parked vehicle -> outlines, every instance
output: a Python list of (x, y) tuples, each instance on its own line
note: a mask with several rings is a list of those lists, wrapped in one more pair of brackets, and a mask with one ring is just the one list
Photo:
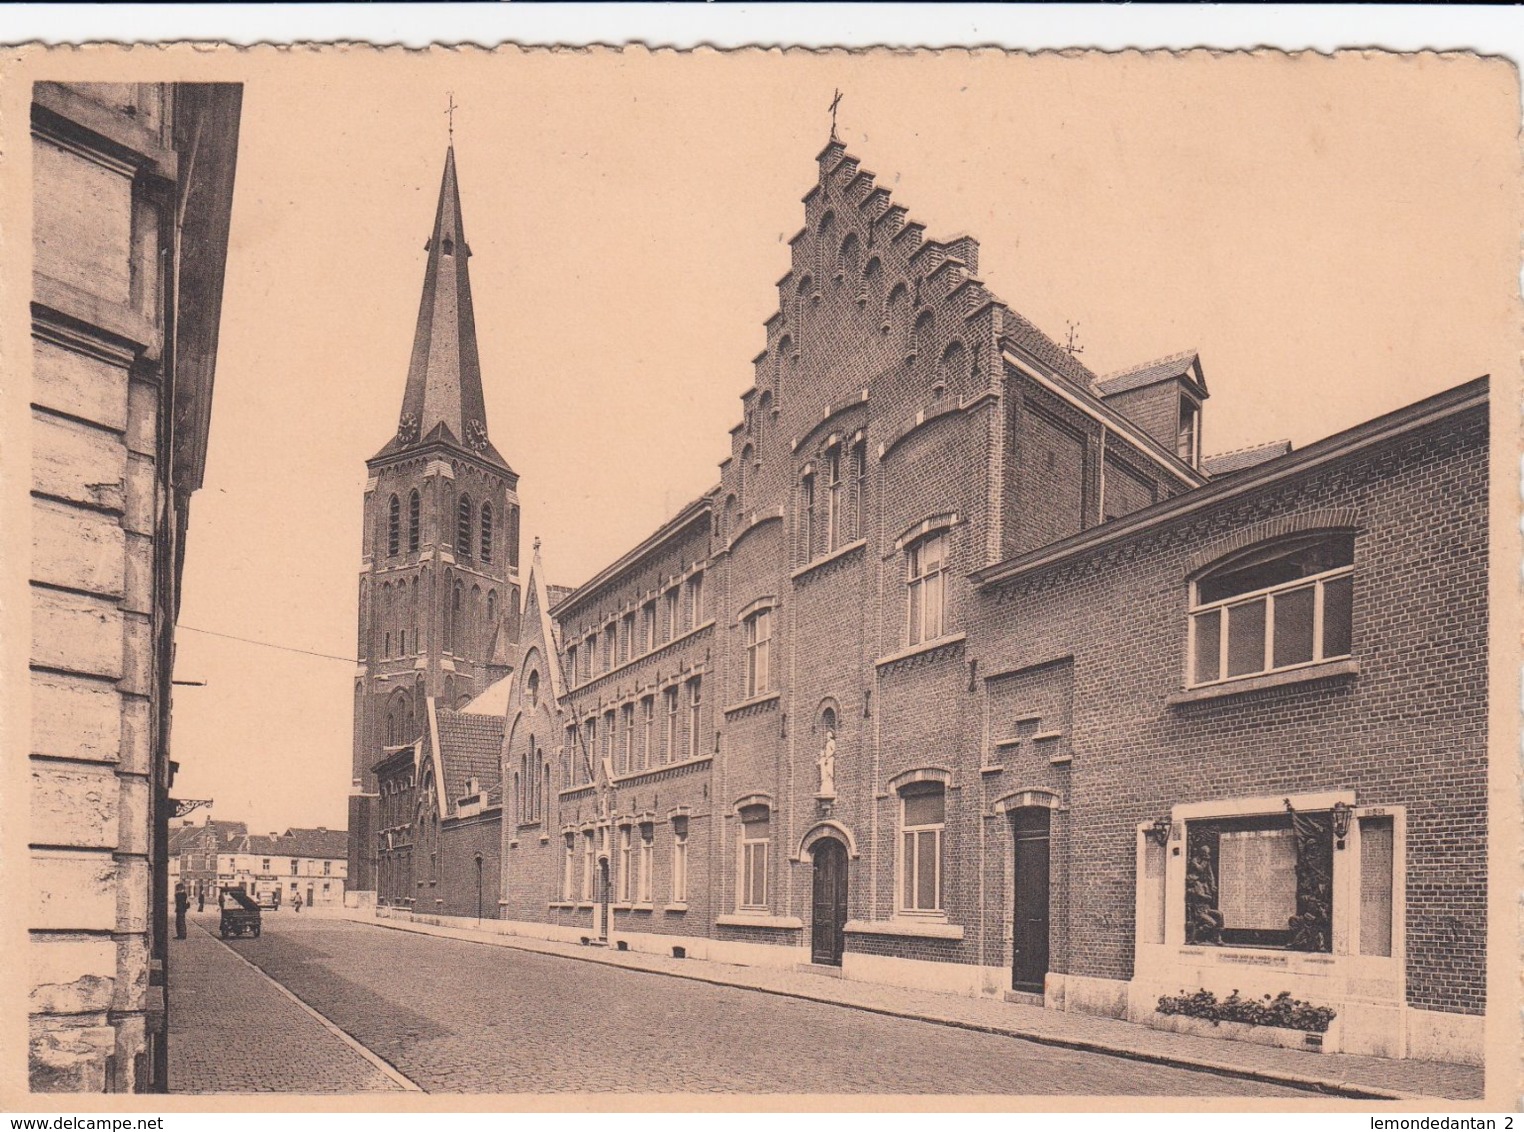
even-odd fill
[(223, 939), (247, 934), (257, 937), (261, 934), (261, 910), (259, 904), (241, 888), (225, 888), (220, 895), (220, 934)]

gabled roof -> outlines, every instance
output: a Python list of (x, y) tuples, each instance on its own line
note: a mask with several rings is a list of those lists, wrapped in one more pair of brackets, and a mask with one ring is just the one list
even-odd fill
[(346, 830), (331, 830), (324, 828), (311, 828), (291, 827), (278, 840), (281, 855), (306, 858), (329, 859), (342, 859), (348, 856), (348, 836)]
[(1289, 454), (1293, 450), (1290, 440), (1279, 440), (1205, 457), (1202, 461), (1202, 470), (1212, 477), (1218, 477), (1255, 466), (1268, 460)]
[(1205, 384), (1196, 378), (1194, 371), (1198, 363), (1198, 351), (1187, 350), (1182, 352), (1109, 374), (1096, 382), (1096, 392), (1103, 397), (1136, 389), (1161, 381), (1176, 378), (1186, 378), (1205, 395)]
[(511, 698), (515, 674), (511, 673), (490, 685), (460, 709), (461, 714), (505, 717)]
[(488, 439), (471, 289), (467, 264), (471, 253), (465, 237), (453, 148), (448, 147), (432, 235), (425, 247), (429, 252), (398, 431), (374, 458), (439, 442), (469, 450), (487, 462), (508, 469), (507, 464)]
[(458, 799), (467, 793), (466, 787), (470, 778), (476, 778), (481, 789), (488, 790), (501, 781), (501, 752), (504, 734), (504, 720), (500, 716), (472, 714), (436, 707), (439, 763), (443, 777), (441, 787), (446, 804), (446, 813), (452, 812)]
[(530, 572), (525, 594), (525, 607), (522, 620), (523, 650), (526, 654), (535, 643), (540, 644), (548, 679), (548, 691), (552, 704), (559, 705), (565, 694), (566, 687), (560, 661), (560, 640), (556, 625), (550, 614), (550, 599), (543, 581), (544, 570), (540, 555), (539, 542), (535, 541)]

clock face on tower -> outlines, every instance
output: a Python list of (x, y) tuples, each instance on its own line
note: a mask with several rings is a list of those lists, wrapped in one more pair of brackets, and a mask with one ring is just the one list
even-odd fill
[(399, 442), (408, 444), (417, 440), (419, 424), (416, 415), (409, 413), (400, 419), (397, 435)]
[(487, 440), (487, 434), (485, 426), (482, 421), (474, 418), (468, 422), (465, 430), (467, 443), (472, 450), (479, 452), (486, 448)]

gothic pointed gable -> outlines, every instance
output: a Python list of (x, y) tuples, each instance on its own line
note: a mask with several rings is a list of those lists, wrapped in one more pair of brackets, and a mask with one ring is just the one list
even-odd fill
[(488, 438), (468, 262), (471, 252), (465, 237), (453, 145), (447, 151), (433, 231), (427, 244), (428, 258), (398, 431), (377, 457), (423, 444), (444, 443), (467, 449), (487, 461), (506, 469), (507, 464)]
[(543, 580), (544, 572), (536, 539), (528, 584), (525, 591), (525, 604), (521, 621), (522, 626), (521, 655), (526, 655), (537, 646), (545, 660), (551, 702), (558, 709), (564, 698), (566, 687), (561, 667), (560, 644), (555, 625), (549, 613), (550, 607)]

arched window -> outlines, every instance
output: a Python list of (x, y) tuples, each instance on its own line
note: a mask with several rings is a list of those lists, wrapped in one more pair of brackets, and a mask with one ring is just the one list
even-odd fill
[(946, 632), (945, 607), (946, 603), (947, 537), (945, 530), (939, 530), (918, 540), (907, 548), (908, 644), (912, 645), (939, 638)]
[(799, 533), (802, 563), (807, 563), (813, 559), (815, 551), (816, 511), (816, 478), (813, 465), (802, 474), (800, 488), (800, 502)]
[(490, 563), (492, 559), (493, 529), (493, 511), (490, 503), (484, 502), (481, 507), (480, 524), (480, 560), (484, 563)]
[(482, 604), (482, 592), (479, 586), (473, 585), (470, 592), (465, 614), (469, 628), (466, 639), (468, 651), (464, 654), (473, 660), (482, 660), (483, 652), (482, 636), (484, 627), (481, 616)]
[(867, 535), (866, 512), (866, 498), (867, 460), (865, 439), (860, 439), (852, 446), (851, 457), (851, 473), (853, 484), (853, 498), (854, 502), (852, 526), (854, 538), (863, 538)]
[(737, 479), (737, 492), (739, 505), (744, 509), (747, 502), (746, 489), (748, 480), (755, 457), (754, 448), (749, 444), (743, 448), (740, 456)]
[(507, 547), (507, 558), (509, 566), (516, 569), (519, 564), (520, 518), (520, 510), (517, 504), (508, 504), (506, 537)]
[(737, 858), (739, 868), (738, 903), (741, 908), (762, 910), (768, 908), (768, 860), (770, 844), (770, 808), (766, 803), (744, 806), (740, 811), (740, 851)]
[(749, 615), (743, 622), (745, 661), (743, 676), (743, 698), (748, 699), (765, 694), (771, 690), (771, 673), (772, 607), (766, 606)]
[(795, 310), (796, 328), (801, 346), (804, 338), (805, 314), (809, 299), (814, 292), (814, 282), (811, 276), (805, 275), (799, 282), (796, 295)]
[(858, 239), (855, 233), (849, 233), (842, 242), (837, 262), (836, 277), (837, 281), (846, 281), (855, 284), (857, 280), (858, 264), (860, 253), (860, 247)]
[(931, 311), (924, 310), (917, 316), (908, 341), (907, 352), (907, 358), (913, 361), (930, 346), (930, 341), (934, 325), (934, 317)]
[(836, 255), (837, 249), (834, 237), (835, 221), (834, 211), (827, 211), (817, 227), (816, 244), (816, 269), (823, 279), (828, 268), (832, 267), (831, 260)]
[(415, 655), (419, 650), (418, 606), (419, 596), (419, 579), (415, 576), (412, 580), (409, 589), (408, 621), (412, 629), (411, 638)]
[(833, 444), (825, 453), (825, 487), (827, 498), (825, 533), (828, 553), (834, 550), (845, 541), (842, 536), (842, 526), (844, 519), (844, 487), (841, 445)]
[(938, 364), (933, 390), (939, 396), (948, 389), (958, 391), (968, 370), (968, 355), (962, 344), (956, 341), (949, 344), (943, 353)]
[(1206, 685), (1350, 656), (1352, 639), (1354, 532), (1336, 531), (1302, 535), (1251, 548), (1219, 563), (1192, 582), (1190, 624), (1191, 684)]
[(452, 649), (459, 655), (463, 654), (464, 648), (464, 643), (461, 635), (464, 598), (464, 588), (462, 583), (457, 580), (452, 588), (449, 623)]
[(531, 709), (538, 707), (540, 680), (538, 670), (531, 670), (526, 682), (525, 696), (526, 702)]
[(857, 298), (858, 306), (865, 306), (873, 293), (881, 284), (881, 265), (879, 260), (876, 256), (870, 258), (865, 265)]
[(457, 506), (456, 557), (463, 559), (469, 559), (471, 555), (472, 509), (472, 504), (468, 495), (462, 495), (459, 499)]
[(909, 290), (903, 282), (897, 282), (890, 290), (885, 300), (881, 329), (886, 335), (897, 322), (902, 325), (909, 305)]
[(489, 639), (493, 636), (496, 626), (496, 592), (493, 590), (487, 594), (487, 631)]
[(899, 792), (901, 808), (899, 862), (898, 908), (903, 913), (922, 914), (942, 912), (942, 867), (946, 804), (945, 785), (937, 781), (916, 781), (903, 786)]
[(792, 358), (794, 350), (794, 345), (792, 337), (785, 334), (779, 342), (775, 359), (774, 388), (775, 396), (781, 401), (784, 395), (784, 374), (786, 366)]
[(837, 714), (834, 706), (828, 705), (822, 709), (820, 717), (820, 729), (822, 733), (829, 732), (835, 733), (837, 726)]
[(388, 556), (394, 557), (399, 554), (400, 544), (400, 501), (396, 495), (391, 495), (388, 507), (387, 550)]
[(420, 544), (420, 497), (417, 489), (410, 492), (408, 508), (408, 552), (417, 552)]

